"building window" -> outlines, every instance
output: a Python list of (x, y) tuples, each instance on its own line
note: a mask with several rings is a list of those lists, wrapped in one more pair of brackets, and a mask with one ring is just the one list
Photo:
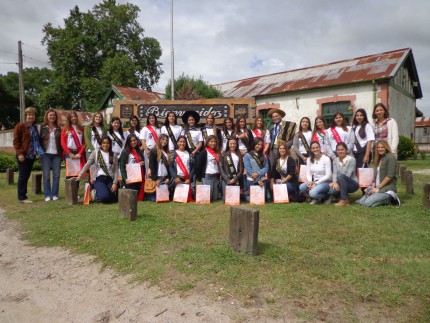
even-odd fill
[(340, 112), (343, 113), (346, 119), (347, 124), (350, 124), (352, 113), (352, 109), (351, 102), (349, 101), (338, 101), (340, 102), (324, 103), (322, 105), (322, 113), (323, 117), (326, 121), (328, 126), (331, 124), (333, 116), (336, 112)]

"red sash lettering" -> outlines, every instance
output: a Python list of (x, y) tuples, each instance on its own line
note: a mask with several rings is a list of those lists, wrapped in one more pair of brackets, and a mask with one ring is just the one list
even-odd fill
[(337, 143), (341, 142), (342, 141), (338, 132), (334, 127), (332, 127), (330, 128), (336, 142)]
[(155, 130), (152, 126), (148, 125), (147, 127), (148, 129), (152, 134), (154, 141), (157, 142), (158, 140), (158, 136)]

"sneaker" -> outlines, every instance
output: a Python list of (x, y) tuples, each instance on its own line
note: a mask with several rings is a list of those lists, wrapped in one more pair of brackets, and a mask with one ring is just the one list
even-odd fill
[(347, 200), (343, 200), (341, 199), (340, 201), (333, 205), (338, 206), (345, 206), (349, 205), (349, 201)]
[(26, 200), (19, 200), (20, 203), (29, 204), (29, 203), (33, 203), (34, 202), (28, 199), (24, 199)]
[(50, 197), (46, 197), (45, 200), (47, 202), (51, 200), (51, 198)]
[(333, 197), (331, 196), (329, 196), (327, 200), (323, 201), (325, 202), (323, 203), (327, 205), (332, 204), (333, 200)]
[(312, 199), (310, 203), (310, 205), (313, 205), (320, 204), (320, 200), (316, 199)]
[(52, 200), (55, 201), (59, 200), (58, 196), (54, 196), (53, 195)]
[(91, 189), (90, 196), (90, 201), (93, 202), (96, 200), (96, 191), (94, 188), (92, 191)]

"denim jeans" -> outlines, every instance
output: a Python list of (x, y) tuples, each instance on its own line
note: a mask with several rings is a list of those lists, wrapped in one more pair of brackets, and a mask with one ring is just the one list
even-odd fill
[(202, 178), (202, 181), (203, 185), (210, 185), (210, 193), (211, 191), (210, 201), (213, 202), (217, 200), (218, 198), (218, 192), (219, 192), (218, 188), (220, 183), (220, 179), (219, 174), (216, 174), (212, 175), (206, 174), (204, 178)]
[(339, 196), (340, 194), (340, 199), (344, 200), (348, 199), (348, 193), (352, 193), (358, 190), (359, 186), (357, 182), (354, 180), (343, 174), (339, 174), (337, 177), (337, 181), (340, 190), (338, 191), (332, 188), (330, 188), (329, 193), (330, 196)]
[[(61, 170), (62, 157), (57, 154), (46, 154), (40, 158), (42, 168), (43, 178), (43, 182), (44, 194), (45, 198), (49, 197), (50, 198), (54, 196), (58, 197), (59, 193), (60, 170)], [(52, 185), (51, 187), (50, 172), (52, 169)]]
[(367, 207), (374, 207), (384, 205), (389, 205), (391, 201), (391, 196), (389, 195), (390, 194), (377, 192), (369, 196), (364, 196), (360, 199), (355, 202), (359, 204), (360, 204)]
[(22, 201), (28, 199), (27, 194), (27, 186), (29, 178), (30, 177), (33, 166), (35, 160), (33, 159), (25, 158), (24, 162), (19, 162), (17, 158), (19, 175), (18, 176), (18, 184), (17, 182), (18, 190), (18, 200)]
[(117, 193), (113, 193), (112, 190), (113, 181), (111, 177), (109, 176), (102, 175), (97, 177), (95, 182), (94, 183), (94, 187), (96, 191), (96, 196), (97, 200), (103, 203), (112, 203), (117, 201)]
[(309, 195), (311, 199), (314, 199), (321, 200), (326, 199), (330, 188), (329, 186), (329, 182), (324, 182), (317, 185), (312, 189), (309, 192), (308, 191), (308, 186), (307, 188), (308, 183), (304, 182), (306, 183), (302, 183), (299, 187), (300, 193), (304, 194), (307, 193), (307, 191)]

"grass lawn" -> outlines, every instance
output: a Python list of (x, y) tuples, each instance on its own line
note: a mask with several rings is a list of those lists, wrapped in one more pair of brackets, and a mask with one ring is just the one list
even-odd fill
[[(203, 290), (211, 298), (221, 300), (238, 299), (243, 306), (253, 308), (265, 308), (271, 317), (282, 317), (287, 311), (299, 320), (360, 321), (430, 321), (430, 211), (422, 208), (422, 187), (424, 182), (430, 182), (430, 175), (414, 174), (415, 195), (406, 195), (404, 185), (397, 185), (402, 207), (389, 206), (369, 209), (355, 204), (341, 209), (334, 206), (301, 204), (276, 205), (270, 204), (260, 207), (259, 256), (253, 257), (233, 252), (228, 245), (229, 220), (230, 208), (219, 202), (210, 205), (180, 204), (175, 203), (157, 204), (150, 202), (139, 203), (137, 221), (133, 222), (118, 217), (118, 205), (97, 204), (72, 206), (67, 205), (61, 192), (59, 202), (43, 202), (43, 196), (29, 196), (36, 202), (30, 205), (16, 203), (16, 185), (6, 186), (4, 172), (0, 177), (1, 200), (0, 208), (5, 209), (7, 218), (21, 221), (26, 239), (36, 246), (62, 246), (78, 252), (95, 255), (97, 260), (123, 273), (133, 274), (136, 280), (150, 281), (169, 290), (175, 289), (185, 294)], [(429, 161), (415, 160), (401, 163), (411, 170), (428, 169)], [(358, 199), (361, 193), (354, 193), (353, 200)]]

